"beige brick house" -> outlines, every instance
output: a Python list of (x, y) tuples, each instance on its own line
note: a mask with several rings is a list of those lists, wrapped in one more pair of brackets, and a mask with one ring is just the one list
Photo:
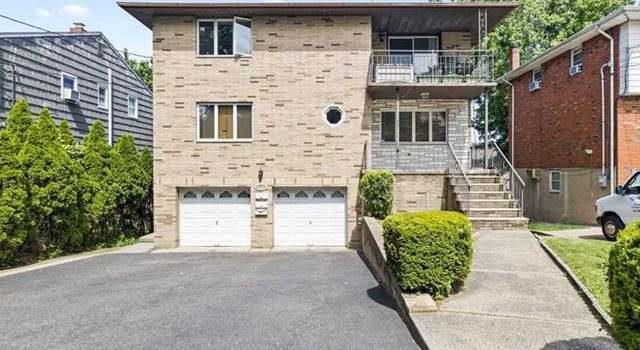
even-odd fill
[(396, 210), (411, 210), (450, 207), (446, 173), (469, 167), (470, 101), (495, 83), (491, 71), (492, 55), (478, 49), (483, 36), (518, 4), (511, 2), (477, 2), (469, 3), (288, 3), (204, 4), (120, 3), (121, 7), (153, 30), (154, 90), (155, 225), (157, 246), (341, 246), (358, 245), (359, 176), (369, 168), (384, 168), (397, 172)]

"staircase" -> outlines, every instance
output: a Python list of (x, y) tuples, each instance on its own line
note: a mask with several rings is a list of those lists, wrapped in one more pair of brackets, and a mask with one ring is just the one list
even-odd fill
[(475, 169), (467, 172), (466, 176), (460, 173), (448, 175), (449, 188), (453, 195), (453, 199), (457, 209), (463, 212), (470, 218), (475, 230), (499, 230), (526, 229), (529, 221), (523, 214), (518, 202), (507, 189), (503, 178), (494, 170)]

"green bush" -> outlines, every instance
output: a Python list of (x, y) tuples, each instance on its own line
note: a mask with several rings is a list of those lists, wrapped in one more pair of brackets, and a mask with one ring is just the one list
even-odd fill
[(364, 174), (360, 181), (360, 187), (361, 195), (364, 201), (364, 207), (365, 215), (373, 216), (378, 219), (383, 219), (391, 213), (393, 201), (393, 193), (394, 177), (391, 172), (384, 170), (378, 171), (370, 171)]
[(147, 233), (151, 228), (151, 204), (152, 170), (150, 153), (137, 151), (131, 136), (120, 137), (115, 147), (108, 145), (102, 124), (98, 121), (92, 127), (83, 144), (79, 144), (73, 137), (68, 123), (64, 122), (57, 126), (46, 108), (42, 110), (38, 118), (34, 119), (26, 100), (19, 100), (7, 115), (7, 127), (0, 132), (0, 267), (10, 266), (59, 255), (123, 242)]
[(434, 297), (445, 297), (453, 290), (460, 287), (470, 272), (473, 250), (472, 226), (468, 218), (462, 214), (455, 212), (433, 211), (427, 212), (394, 214), (386, 218), (383, 225), (384, 231), (384, 245), (388, 260), (389, 267), (396, 277), (402, 290), (409, 292), (425, 292), (430, 294)]
[(615, 338), (623, 348), (631, 350), (640, 349), (640, 221), (630, 225), (620, 233), (617, 242), (611, 251), (609, 261), (609, 289), (613, 322), (613, 334)]

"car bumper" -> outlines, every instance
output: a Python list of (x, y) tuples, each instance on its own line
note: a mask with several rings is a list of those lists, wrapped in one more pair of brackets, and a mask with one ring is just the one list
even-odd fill
[(599, 216), (596, 218), (596, 222), (600, 225), (602, 225), (602, 218), (603, 217)]

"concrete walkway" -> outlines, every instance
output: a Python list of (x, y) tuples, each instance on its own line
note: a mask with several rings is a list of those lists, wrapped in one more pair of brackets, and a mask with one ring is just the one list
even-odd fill
[(527, 231), (491, 232), (479, 232), (476, 242), (473, 268), (464, 291), (445, 300), (437, 313), (412, 315), (431, 350), (444, 349), (550, 349), (555, 350), (584, 349), (588, 350), (617, 349), (615, 344), (604, 330), (566, 277), (544, 252), (532, 234)]
[(559, 238), (575, 239), (598, 240), (606, 241), (604, 236), (600, 227), (592, 226), (584, 228), (568, 230), (552, 231), (546, 231), (540, 232), (546, 235)]

